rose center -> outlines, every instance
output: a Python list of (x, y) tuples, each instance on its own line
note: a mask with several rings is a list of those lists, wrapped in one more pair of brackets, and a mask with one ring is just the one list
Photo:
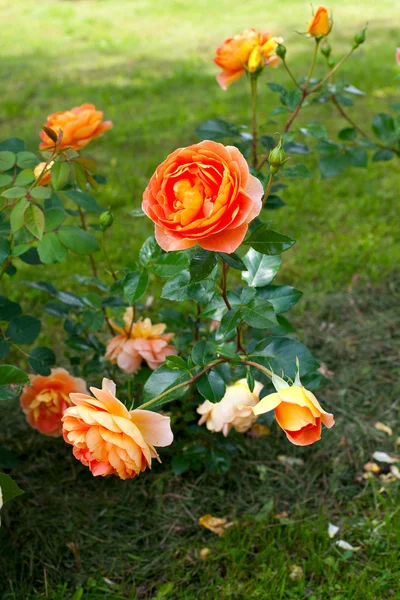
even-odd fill
[(173, 205), (174, 210), (171, 214), (169, 218), (182, 226), (187, 225), (197, 218), (208, 217), (211, 213), (213, 209), (213, 204), (210, 199), (206, 197), (205, 189), (201, 181), (197, 179), (193, 184), (187, 179), (181, 179), (175, 183), (173, 187), (175, 198)]

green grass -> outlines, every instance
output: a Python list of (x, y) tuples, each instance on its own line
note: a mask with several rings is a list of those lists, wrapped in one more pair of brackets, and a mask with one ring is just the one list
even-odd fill
[[(75, 459), (63, 441), (48, 439), (27, 428), (18, 406), (6, 402), (0, 412), (1, 441), (16, 454), (22, 467), (13, 473), (27, 493), (2, 510), (0, 580), (3, 600), (117, 600), (184, 599), (381, 600), (399, 597), (399, 483), (385, 484), (377, 478), (359, 483), (356, 478), (374, 450), (395, 451), (394, 441), (398, 436), (399, 353), (398, 280), (390, 281), (400, 261), (397, 218), (398, 165), (393, 161), (346, 172), (341, 178), (300, 180), (283, 192), (287, 207), (271, 214), (273, 227), (299, 240), (294, 249), (285, 254), (281, 280), (307, 291), (294, 320), (307, 344), (336, 374), (318, 396), (337, 416), (337, 425), (311, 450), (290, 447), (275, 426), (270, 437), (255, 440), (236, 435), (240, 451), (229, 474), (194, 473), (181, 478), (171, 476), (169, 450), (162, 453), (163, 463), (134, 481), (121, 482), (115, 478), (94, 479)], [(202, 121), (216, 116), (248, 124), (247, 86), (244, 79), (223, 93), (214, 81), (213, 49), (227, 36), (252, 24), (284, 35), (293, 69), (303, 74), (308, 65), (307, 42), (292, 31), (306, 27), (310, 4), (294, 0), (237, 2), (201, 0), (196, 4), (181, 0), (56, 1), (0, 0), (2, 23), (1, 94), (0, 98), (2, 139), (15, 134), (26, 139), (31, 150), (36, 147), (39, 129), (47, 114), (90, 100), (114, 121), (114, 129), (91, 147), (110, 183), (98, 195), (104, 205), (110, 204), (116, 217), (109, 251), (116, 266), (135, 260), (137, 249), (153, 228), (149, 222), (128, 217), (131, 209), (139, 205), (144, 187), (158, 163), (177, 147), (195, 142), (194, 128)], [(350, 111), (367, 130), (373, 115), (395, 100), (398, 88), (394, 49), (398, 41), (394, 0), (347, 3), (329, 2), (335, 13), (334, 55), (345, 51), (354, 33), (369, 21), (368, 41), (345, 66), (342, 77), (369, 93)], [(51, 280), (64, 289), (75, 285), (68, 276), (85, 272), (86, 264), (71, 261), (62, 265), (36, 268), (34, 278)], [(206, 512), (238, 522), (221, 540), (198, 525), (198, 520)], [(282, 131), (282, 122), (272, 123), (267, 118), (277, 99), (262, 85), (260, 95), (260, 122), (265, 135)], [(323, 105), (303, 114), (300, 123), (321, 119), (332, 133), (344, 125), (330, 107)], [(351, 554), (339, 550), (326, 534), (328, 521), (341, 524), (340, 537), (361, 549)], [(304, 466), (287, 469), (276, 458), (281, 454), (304, 458)], [(376, 431), (372, 425), (379, 419), (394, 428), (393, 438)], [(289, 577), (291, 564), (303, 567), (304, 577), (296, 582)], [(284, 83), (284, 71), (278, 69), (268, 76)], [(206, 561), (200, 560), (200, 549), (211, 549)], [(289, 512), (286, 521), (274, 518), (281, 511)], [(31, 271), (21, 270), (20, 279), (33, 276)], [(187, 439), (178, 429), (178, 443)]]

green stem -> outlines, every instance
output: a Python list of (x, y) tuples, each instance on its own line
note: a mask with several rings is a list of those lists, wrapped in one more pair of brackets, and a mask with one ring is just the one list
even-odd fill
[(164, 397), (173, 392), (174, 392), (183, 387), (189, 386), (195, 381), (208, 371), (225, 362), (229, 362), (229, 359), (220, 359), (206, 366), (205, 368), (195, 375), (190, 378), (189, 380), (176, 385), (166, 390), (154, 398), (138, 407), (140, 409), (144, 409), (149, 407), (160, 400)]
[(112, 264), (107, 251), (106, 249), (105, 238), (105, 231), (103, 231), (102, 236), (102, 247), (105, 258), (109, 269), (112, 276), (114, 280), (117, 280), (117, 276), (112, 266)]
[(263, 206), (265, 206), (265, 204), (269, 196), (273, 180), (274, 176), (275, 175), (271, 173), (269, 178), (266, 191), (263, 198), (262, 205)]
[(302, 89), (302, 88), (298, 82), (296, 80), (285, 59), (282, 59), (283, 64), (287, 72), (295, 85), (300, 89)]
[(242, 357), (240, 357), (242, 363), (247, 365), (248, 366), (252, 366), (258, 369), (268, 376), (270, 378), (272, 378), (273, 374), (270, 370), (256, 362), (245, 359), (242, 359)]
[(307, 92), (307, 95), (312, 93), (318, 90), (325, 82), (331, 78), (334, 74), (351, 55), (355, 49), (356, 48), (352, 48), (347, 54), (343, 56), (335, 66), (323, 79)]
[(252, 157), (253, 167), (256, 168), (258, 160), (257, 155), (257, 83), (258, 75), (251, 73), (250, 76), (251, 89), (252, 109)]
[(320, 39), (316, 39), (315, 47), (313, 56), (309, 71), (305, 85), (303, 86), (303, 90), (306, 91), (308, 87), (310, 81), (315, 67), (318, 54), (319, 45), (321, 40)]

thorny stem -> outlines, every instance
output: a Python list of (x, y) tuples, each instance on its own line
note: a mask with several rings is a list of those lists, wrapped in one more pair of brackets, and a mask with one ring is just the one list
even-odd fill
[[(97, 268), (95, 261), (92, 255), (93, 254), (89, 254), (89, 259), (91, 266), (92, 272), (95, 278), (97, 278), (98, 277)], [(80, 216), (82, 227), (87, 232), (87, 228), (85, 216), (81, 208), (78, 205), (78, 209)]]
[(106, 259), (107, 264), (111, 274), (114, 280), (117, 280), (117, 276), (114, 270), (106, 248), (105, 237), (105, 231), (103, 231), (102, 236), (102, 247), (104, 255)]
[(252, 109), (252, 160), (254, 168), (256, 168), (258, 160), (257, 155), (257, 83), (258, 75), (251, 73), (250, 76), (251, 89)]
[[(223, 259), (222, 264), (221, 287), (221, 294), (224, 301), (229, 311), (232, 307), (227, 296), (226, 290), (227, 286), (227, 273), (229, 266)], [(245, 352), (241, 343), (241, 330), (240, 326), (237, 326), (236, 330), (237, 348), (237, 352)]]
[(265, 206), (265, 204), (269, 196), (273, 181), (274, 176), (275, 175), (271, 173), (269, 178), (266, 191), (263, 198), (262, 205), (263, 206)]
[(243, 364), (257, 368), (260, 370), (269, 377), (272, 378), (273, 374), (271, 371), (262, 365), (253, 361), (250, 361), (246, 359), (242, 359), (242, 357), (240, 357)]
[(283, 64), (287, 72), (295, 85), (300, 89), (302, 89), (300, 85), (295, 78), (287, 63), (285, 59), (282, 59)]

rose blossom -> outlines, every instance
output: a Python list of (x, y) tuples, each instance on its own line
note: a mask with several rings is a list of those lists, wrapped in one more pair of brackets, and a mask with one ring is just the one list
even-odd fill
[(254, 29), (247, 29), (236, 35), (225, 40), (221, 46), (217, 48), (214, 62), (223, 70), (217, 77), (217, 81), (222, 89), (226, 90), (230, 85), (244, 74), (246, 69), (252, 72), (266, 65), (273, 66), (277, 66), (279, 59), (275, 52), (278, 43), (283, 42), (282, 38), (273, 38), (270, 33), (262, 32), (258, 32)]
[(170, 426), (170, 418), (151, 411), (137, 409), (129, 411), (115, 396), (116, 388), (114, 381), (103, 378), (102, 389), (89, 388), (94, 397), (80, 393), (74, 393), (70, 396), (73, 406), (66, 410), (62, 419), (64, 440), (73, 446), (73, 453), (76, 459), (89, 468), (94, 476), (114, 474), (123, 479), (133, 478), (148, 467), (151, 468), (152, 457), (161, 462), (154, 446), (164, 447), (172, 444), (173, 436)]
[[(62, 138), (58, 148), (67, 148), (79, 150), (87, 145), (94, 139), (102, 135), (113, 126), (112, 121), (103, 121), (103, 112), (97, 110), (93, 104), (84, 104), (65, 111), (61, 111), (48, 116), (45, 125), (50, 128), (58, 134), (61, 129), (63, 133)], [(38, 147), (43, 150), (54, 147), (54, 143), (42, 129), (40, 136), (42, 141)]]
[(327, 9), (324, 7), (319, 7), (310, 22), (307, 29), (307, 33), (312, 36), (317, 38), (328, 35), (330, 31), (331, 27), (331, 23), (329, 17)]
[(110, 320), (113, 329), (120, 334), (110, 339), (107, 345), (105, 358), (111, 362), (118, 365), (121, 369), (128, 373), (136, 373), (139, 369), (143, 358), (151, 369), (155, 369), (163, 363), (167, 355), (176, 354), (176, 350), (168, 343), (174, 337), (174, 333), (164, 333), (166, 326), (164, 323), (153, 325), (149, 318), (143, 319), (133, 322), (133, 310), (130, 306), (125, 312), (123, 319), (126, 326), (120, 327)]
[(223, 145), (212, 141), (204, 141), (198, 144), (176, 150), (157, 168), (144, 193), (142, 207), (147, 216), (155, 222), (155, 234), (158, 244), (166, 251), (180, 250), (198, 245), (207, 250), (231, 253), (241, 244), (247, 231), (249, 223), (259, 214), (262, 206), (263, 187), (258, 179), (250, 174), (248, 165), (244, 157), (236, 147)]
[(254, 414), (258, 416), (274, 409), (276, 419), (279, 425), (285, 432), (287, 437), (293, 444), (302, 446), (309, 445), (317, 441), (321, 438), (321, 422), (330, 429), (334, 424), (334, 419), (333, 415), (324, 411), (313, 393), (303, 387), (297, 374), (294, 385), (290, 386), (280, 377), (273, 375), (272, 382), (277, 392), (270, 394), (262, 399), (253, 409)]
[(256, 419), (251, 407), (256, 406), (259, 401), (259, 395), (263, 385), (256, 381), (253, 392), (250, 391), (246, 379), (241, 379), (232, 385), (227, 387), (225, 394), (221, 401), (216, 403), (212, 403), (207, 400), (197, 408), (197, 412), (202, 415), (198, 423), (199, 425), (206, 424), (207, 429), (213, 432), (222, 432), (225, 437), (228, 435), (232, 427), (237, 431), (241, 433), (246, 431), (253, 425)]
[(85, 393), (87, 389), (85, 381), (82, 379), (72, 377), (64, 368), (52, 369), (50, 376), (30, 375), (30, 385), (24, 386), (20, 399), (21, 406), (26, 416), (27, 422), (34, 428), (46, 435), (55, 437), (61, 435), (61, 418), (64, 412), (71, 404), (69, 396), (70, 392), (80, 392)]

